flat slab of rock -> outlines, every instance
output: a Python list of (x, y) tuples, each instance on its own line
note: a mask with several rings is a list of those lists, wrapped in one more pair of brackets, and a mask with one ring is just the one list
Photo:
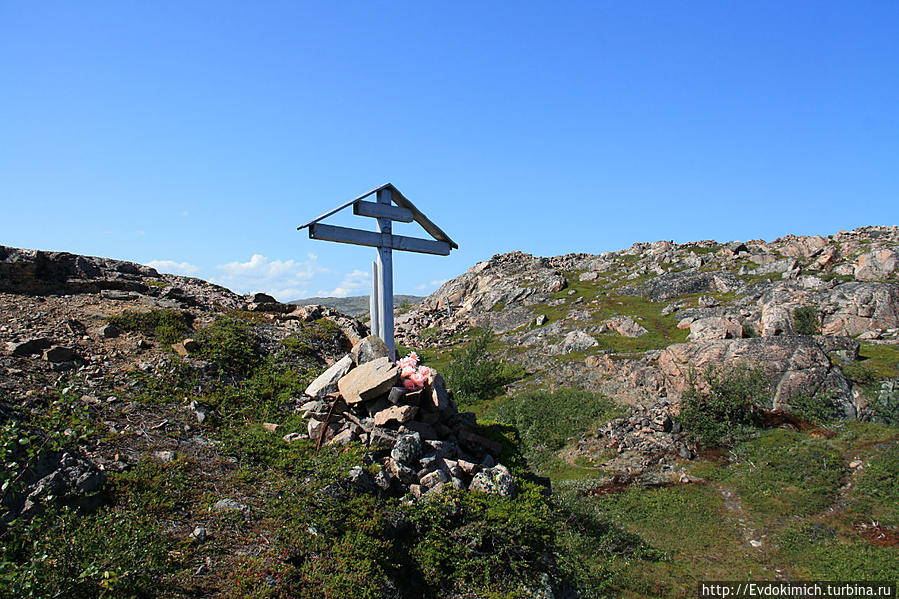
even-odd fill
[(353, 365), (353, 360), (352, 356), (348, 354), (339, 360), (315, 379), (305, 390), (305, 394), (313, 398), (319, 399), (338, 390), (338, 381), (348, 373)]
[(363, 364), (351, 370), (338, 381), (338, 389), (348, 404), (352, 404), (373, 399), (388, 392), (400, 378), (399, 368), (386, 357), (382, 357)]
[(375, 426), (383, 426), (389, 422), (394, 421), (401, 423), (405, 423), (413, 419), (418, 412), (419, 408), (414, 406), (402, 405), (395, 405), (377, 412), (374, 416), (374, 422)]
[(67, 362), (74, 360), (76, 357), (76, 353), (73, 349), (61, 346), (53, 346), (43, 352), (43, 360), (54, 363)]
[(15, 356), (24, 357), (34, 354), (39, 353), (43, 350), (51, 347), (51, 342), (49, 338), (42, 337), (27, 340), (19, 343), (11, 342), (7, 342), (7, 351)]

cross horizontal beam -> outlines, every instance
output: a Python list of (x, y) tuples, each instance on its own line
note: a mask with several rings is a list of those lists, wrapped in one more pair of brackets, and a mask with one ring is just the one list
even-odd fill
[(451, 248), (449, 243), (442, 241), (429, 240), (385, 233), (380, 233), (317, 223), (309, 225), (309, 237), (313, 239), (376, 247), (383, 247), (397, 250), (439, 255), (449, 255)]
[(411, 210), (391, 205), (361, 201), (357, 201), (353, 207), (355, 215), (359, 215), (378, 218), (390, 218), (391, 220), (408, 223), (413, 221), (413, 215)]

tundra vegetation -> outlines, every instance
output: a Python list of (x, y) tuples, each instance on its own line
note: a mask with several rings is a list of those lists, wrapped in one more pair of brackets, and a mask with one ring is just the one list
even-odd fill
[[(442, 373), (461, 410), (477, 414), (478, 434), (501, 445), (499, 460), (515, 475), (515, 496), (449, 489), (414, 500), (358, 488), (347, 477), (355, 466), (374, 477), (380, 467), (362, 443), (317, 446), (297, 405), (311, 380), (351, 350), (350, 337), (365, 335), (360, 324), (325, 308), (285, 306), (265, 297), (245, 298), (198, 281), (86, 257), (46, 256), (66, 278), (46, 281), (30, 271), (25, 251), (0, 248), (0, 339), (10, 345), (0, 359), (0, 595), (20, 597), (562, 597), (688, 597), (706, 579), (899, 579), (899, 348), (899, 327), (888, 324), (899, 297), (896, 271), (880, 250), (897, 246), (899, 232), (875, 227), (828, 238), (786, 238), (777, 242), (645, 244), (620, 252), (539, 259), (515, 252), (482, 263), (398, 317), (401, 356), (415, 350), (424, 364)], [(77, 495), (53, 481), (82, 466), (64, 466), (74, 457), (102, 466), (103, 484)], [(40, 338), (75, 352), (59, 359)]]

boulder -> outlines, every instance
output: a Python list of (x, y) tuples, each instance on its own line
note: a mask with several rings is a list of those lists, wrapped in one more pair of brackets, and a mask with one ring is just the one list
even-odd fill
[(115, 326), (111, 324), (106, 324), (98, 329), (97, 333), (104, 338), (114, 338), (119, 337), (120, 333), (119, 329)]
[(352, 348), (351, 352), (352, 358), (357, 366), (367, 363), (379, 358), (389, 358), (389, 351), (386, 345), (382, 339), (375, 335), (369, 335), (355, 344)]
[(386, 357), (382, 357), (363, 364), (351, 370), (338, 381), (338, 388), (347, 403), (353, 404), (375, 398), (388, 392), (400, 378), (399, 368)]
[(338, 382), (349, 372), (353, 365), (353, 359), (351, 355), (347, 354), (318, 376), (305, 390), (306, 395), (313, 398), (320, 399), (328, 395), (338, 391)]
[(495, 467), (484, 468), (475, 474), (469, 487), (470, 490), (475, 490), (510, 497), (514, 496), (515, 492), (515, 485), (513, 477), (507, 468), (501, 464), (497, 464)]
[(567, 354), (576, 351), (582, 351), (599, 344), (593, 337), (581, 330), (574, 330), (565, 335), (562, 341), (549, 349), (549, 353), (556, 354)]
[(49, 338), (43, 337), (39, 337), (16, 343), (12, 342), (7, 343), (7, 351), (14, 356), (25, 357), (38, 353), (51, 347), (51, 342)]
[(51, 347), (43, 352), (42, 359), (49, 362), (54, 363), (70, 362), (76, 359), (77, 355), (74, 349), (56, 345)]
[(892, 276), (899, 266), (899, 252), (889, 248), (884, 248), (868, 252), (861, 255), (857, 258), (854, 270), (854, 274), (855, 278), (861, 281), (871, 281), (887, 279)]
[(421, 436), (416, 432), (411, 434), (405, 434), (398, 437), (390, 455), (393, 460), (400, 464), (409, 465), (415, 462), (421, 454), (422, 448)]
[(742, 327), (741, 323), (724, 317), (715, 316), (713, 317), (699, 318), (689, 323), (690, 333), (688, 337), (691, 341), (718, 339), (741, 338), (742, 334)]
[(253, 295), (252, 302), (257, 304), (268, 303), (277, 303), (277, 300), (273, 296), (260, 292), (258, 292)]
[(854, 347), (857, 356), (858, 343), (848, 338), (837, 341), (826, 338), (793, 335), (787, 336), (715, 340), (671, 345), (659, 355), (658, 364), (665, 378), (665, 384), (669, 394), (677, 395), (687, 389), (691, 378), (701, 373), (710, 366), (744, 364), (761, 366), (771, 379), (774, 392), (773, 404), (767, 407), (772, 410), (789, 404), (789, 399), (796, 394), (812, 395), (820, 391), (830, 391), (843, 408), (847, 416), (855, 416), (854, 400), (849, 388), (838, 367), (832, 364), (827, 354), (840, 346), (846, 348)]

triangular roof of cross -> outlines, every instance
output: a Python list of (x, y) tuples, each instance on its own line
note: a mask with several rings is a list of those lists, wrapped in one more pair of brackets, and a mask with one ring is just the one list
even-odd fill
[(299, 230), (309, 227), (330, 216), (361, 201), (370, 196), (384, 189), (390, 189), (392, 203), (411, 212), (414, 221), (420, 224), (435, 240), (446, 242), (454, 249), (458, 249), (458, 245), (442, 230), (429, 219), (391, 183), (385, 183), (358, 196), (306, 223), (296, 228)]

